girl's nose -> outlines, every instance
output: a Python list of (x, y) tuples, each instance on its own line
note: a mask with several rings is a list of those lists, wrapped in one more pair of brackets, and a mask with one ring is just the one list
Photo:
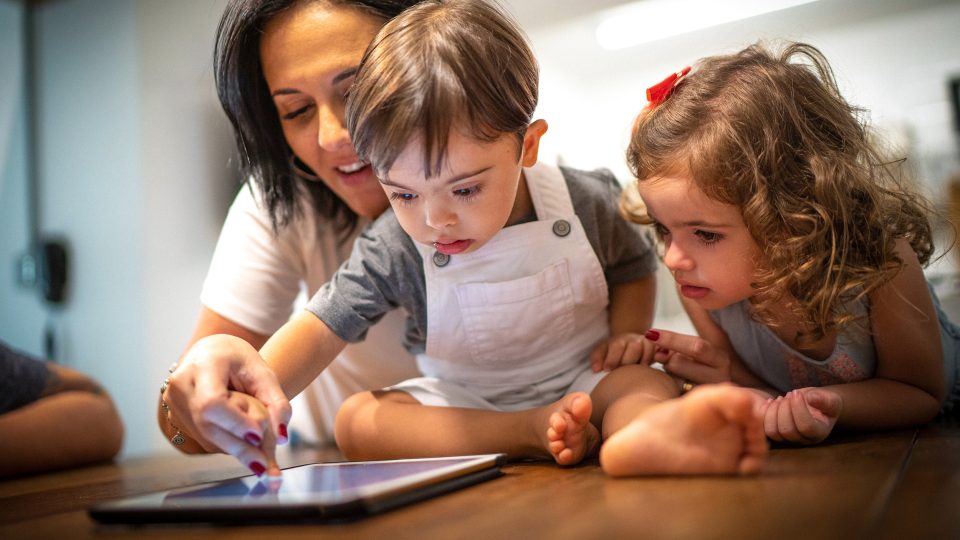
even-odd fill
[(664, 264), (672, 271), (682, 270), (687, 271), (692, 269), (694, 265), (694, 261), (689, 257), (683, 249), (674, 242), (669, 242), (665, 244)]

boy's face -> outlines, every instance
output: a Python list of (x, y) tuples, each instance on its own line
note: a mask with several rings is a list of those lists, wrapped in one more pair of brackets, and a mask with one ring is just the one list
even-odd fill
[(432, 246), (441, 253), (451, 255), (476, 251), (506, 226), (523, 217), (530, 209), (529, 196), (517, 197), (523, 168), (536, 163), (539, 139), (547, 125), (539, 119), (527, 129), (522, 146), (522, 155), (518, 156), (518, 140), (514, 134), (503, 134), (493, 142), (483, 142), (462, 134), (457, 128), (451, 132), (446, 157), (439, 175), (427, 179), (423, 169), (423, 151), (420, 142), (413, 142), (405, 148), (381, 181), (400, 224), (414, 241)]
[(638, 183), (638, 190), (657, 231), (664, 243), (664, 262), (674, 277), (681, 295), (706, 309), (720, 309), (754, 295), (753, 281), (760, 250), (747, 229), (738, 207), (714, 200), (701, 191), (690, 178), (681, 176), (648, 179)]

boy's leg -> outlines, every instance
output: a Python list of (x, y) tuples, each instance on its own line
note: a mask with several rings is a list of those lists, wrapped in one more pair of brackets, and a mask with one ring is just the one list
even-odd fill
[(356, 394), (347, 400), (338, 412), (335, 429), (338, 446), (347, 458), (360, 460), (478, 454), (503, 452), (512, 457), (553, 457), (559, 464), (568, 465), (578, 462), (599, 445), (599, 432), (590, 424), (591, 406), (590, 397), (582, 393), (571, 394), (545, 407), (513, 412), (506, 412), (467, 408), (430, 406), (424, 405), (408, 393), (399, 391), (376, 391)]
[[(768, 448), (759, 407), (764, 399), (751, 390), (726, 384), (700, 386), (682, 397), (657, 399), (671, 392), (662, 377), (643, 372), (643, 366), (625, 366), (615, 370), (594, 390), (595, 416), (602, 415), (604, 440), (599, 459), (603, 470), (613, 476), (664, 474), (723, 474), (759, 472)], [(673, 395), (678, 392), (672, 378), (664, 374), (673, 386)]]
[(601, 428), (602, 436), (604, 440), (628, 424), (647, 408), (680, 395), (679, 387), (674, 378), (662, 371), (644, 365), (624, 365), (612, 371), (601, 380), (591, 393), (594, 407), (591, 421)]

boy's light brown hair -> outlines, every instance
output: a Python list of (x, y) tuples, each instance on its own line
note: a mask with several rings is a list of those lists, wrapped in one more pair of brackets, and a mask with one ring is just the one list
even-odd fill
[(483, 0), (424, 1), (405, 11), (382, 28), (366, 52), (349, 93), (346, 111), (346, 124), (359, 157), (371, 163), (375, 172), (382, 177), (410, 142), (421, 142), (423, 150), (423, 171), (428, 178), (439, 174), (447, 152), (448, 139), (452, 129), (462, 130), (462, 134), (488, 143), (505, 134), (517, 135), (518, 151), (537, 104), (539, 67), (523, 33), (512, 19), (497, 7)]

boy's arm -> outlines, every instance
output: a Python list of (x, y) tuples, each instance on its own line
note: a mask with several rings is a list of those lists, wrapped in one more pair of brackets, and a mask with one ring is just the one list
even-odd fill
[(289, 397), (295, 396), (310, 384), (336, 357), (346, 347), (346, 342), (335, 334), (323, 321), (311, 312), (303, 311), (278, 330), (260, 349), (260, 353), (264, 360), (276, 374), (285, 394)]
[(656, 276), (654, 272), (638, 280), (618, 285), (612, 286), (610, 291), (609, 322), (611, 335), (630, 333), (642, 334), (648, 330), (653, 323), (655, 307), (656, 287)]
[(651, 273), (641, 279), (617, 285), (611, 286), (609, 294), (610, 298), (608, 313), (610, 336), (599, 343), (593, 350), (590, 357), (591, 368), (595, 373), (604, 370), (611, 370), (621, 365), (637, 363), (649, 364), (653, 358), (655, 347), (644, 338), (643, 334), (650, 328), (654, 315), (656, 288), (656, 280), (655, 273)]

